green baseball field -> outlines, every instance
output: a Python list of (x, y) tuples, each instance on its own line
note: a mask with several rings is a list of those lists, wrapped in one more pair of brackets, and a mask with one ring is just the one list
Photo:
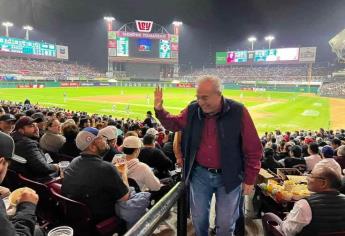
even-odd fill
[[(244, 91), (224, 90), (224, 96), (234, 99), (245, 104), (252, 116), (255, 124), (259, 132), (272, 131), (276, 129), (287, 130), (307, 129), (332, 128), (345, 128), (344, 116), (345, 118), (345, 100), (325, 98), (309, 94), (273, 92), (262, 92)], [(54, 106), (77, 111), (86, 111), (91, 113), (104, 114), (111, 114), (115, 117), (126, 117), (144, 119), (147, 110), (153, 111), (153, 94), (154, 88), (120, 87), (80, 87), (76, 88), (54, 88), (32, 89), (0, 89), (0, 99), (21, 102), (23, 102), (28, 97), (32, 103), (37, 103), (47, 107)], [(164, 91), (164, 105), (167, 110), (174, 114), (178, 114), (191, 100), (195, 99), (195, 89), (181, 88), (166, 88)]]

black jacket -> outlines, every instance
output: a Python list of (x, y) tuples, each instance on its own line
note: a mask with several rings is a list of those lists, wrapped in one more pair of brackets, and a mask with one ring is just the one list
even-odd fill
[(21, 203), (17, 206), (17, 210), (15, 215), (9, 221), (6, 211), (4, 203), (2, 199), (0, 199), (0, 236), (15, 236), (19, 235), (24, 236), (29, 236), (34, 235), (34, 232), (36, 221), (37, 220), (35, 214), (36, 205), (32, 204), (33, 203), (25, 202)]
[(47, 178), (50, 174), (55, 172), (54, 165), (48, 164), (44, 154), (40, 148), (38, 142), (23, 135), (18, 132), (14, 132), (12, 136), (14, 140), (15, 144), (15, 154), (21, 156), (27, 160), (27, 164), (22, 164), (15, 162), (11, 162), (10, 168), (18, 173), (20, 173), (29, 178), (36, 179)]

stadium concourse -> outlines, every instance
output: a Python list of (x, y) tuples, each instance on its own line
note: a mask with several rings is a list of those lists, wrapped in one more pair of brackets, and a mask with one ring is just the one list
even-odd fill
[[(63, 160), (71, 161), (80, 155), (80, 145), (76, 138), (79, 133), (89, 130), (91, 126), (103, 134), (107, 139), (112, 152), (103, 155), (104, 161), (110, 161), (115, 153), (126, 152), (126, 136), (136, 136), (142, 139), (144, 143), (139, 156), (139, 162), (143, 162), (152, 168), (154, 176), (168, 187), (160, 189), (161, 193), (155, 195), (156, 203), (173, 184), (176, 176), (171, 175), (175, 170), (176, 158), (174, 152), (174, 134), (159, 125), (148, 111), (146, 120), (136, 120), (119, 118), (103, 115), (89, 114), (85, 112), (68, 111), (57, 107), (51, 108), (38, 105), (31, 105), (29, 99), (22, 103), (17, 103), (5, 101), (0, 102), (0, 131), (10, 134), (14, 139), (16, 146), (15, 153), (20, 155), (29, 161), (33, 158), (38, 158), (39, 155), (49, 154), (52, 164), (48, 164), (45, 158), (39, 160), (46, 165), (53, 165)], [(345, 168), (345, 129), (331, 130), (325, 130), (321, 128), (317, 130), (301, 130), (282, 133), (278, 129), (274, 131), (268, 131), (260, 137), (264, 150), (262, 164), (262, 168), (272, 173), (276, 172), (277, 168), (296, 168), (303, 173), (308, 173), (319, 162), (324, 162), (337, 170)], [(257, 187), (255, 195), (245, 199), (244, 215), (246, 235), (262, 235), (262, 225), (260, 219), (263, 213), (267, 211), (267, 201), (262, 194), (262, 190)], [(43, 175), (37, 173), (37, 169), (21, 168), (12, 164), (8, 167), (12, 173), (24, 175), (32, 180), (46, 184), (52, 180), (56, 182), (57, 172), (53, 170)], [(169, 216), (155, 231), (154, 235), (176, 235), (176, 212), (173, 208)], [(20, 150), (24, 139), (18, 139), (18, 129), (29, 124), (34, 126), (39, 135), (27, 137), (38, 146), (28, 145), (26, 150)], [(61, 222), (60, 215), (52, 215), (45, 227), (49, 229), (60, 224), (68, 224), (72, 222)], [(149, 188), (141, 188), (144, 184), (138, 179), (134, 183), (130, 181), (130, 185), (137, 187), (136, 182), (140, 185), (137, 191), (150, 191)], [(5, 179), (5, 187), (12, 190), (17, 187), (14, 183)], [(237, 223), (237, 235), (243, 235), (243, 224)], [(214, 214), (211, 214), (210, 222), (211, 232), (214, 227)], [(189, 220), (188, 223), (189, 235), (193, 235), (193, 229)], [(41, 208), (37, 212), (39, 218), (43, 216)], [(130, 177), (136, 179), (137, 175)], [(43, 199), (43, 195), (38, 197)]]

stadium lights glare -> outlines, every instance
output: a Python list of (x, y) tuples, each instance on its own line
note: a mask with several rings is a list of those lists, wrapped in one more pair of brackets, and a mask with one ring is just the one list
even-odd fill
[(251, 42), (251, 47), (253, 51), (254, 49), (254, 42), (257, 40), (256, 37), (252, 37), (254, 36), (250, 37), (249, 36), (248, 41)]
[(104, 16), (104, 20), (109, 22), (110, 20), (110, 22), (115, 20), (115, 18), (110, 16), (106, 16), (105, 18)]
[(173, 21), (173, 23), (172, 24), (176, 26), (181, 26), (183, 23), (180, 21)]
[(29, 40), (29, 31), (32, 31), (33, 29), (33, 27), (28, 25), (24, 25), (26, 26), (23, 26), (23, 28), (26, 32), (25, 39), (28, 40)]
[(276, 38), (274, 36), (270, 35), (268, 36), (267, 37), (266, 35), (265, 40), (268, 41), (269, 47), (270, 50), (271, 46), (271, 42)]
[(2, 26), (4, 26), (6, 30), (6, 37), (9, 37), (9, 27), (12, 27), (13, 25), (13, 23), (6, 21), (8, 22), (4, 22), (3, 21)]

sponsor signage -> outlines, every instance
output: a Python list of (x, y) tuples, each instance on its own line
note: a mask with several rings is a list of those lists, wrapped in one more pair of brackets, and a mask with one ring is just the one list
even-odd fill
[(172, 35), (166, 34), (154, 33), (150, 33), (132, 32), (118, 31), (117, 33), (117, 37), (122, 37), (137, 38), (141, 38), (156, 39), (169, 40), (171, 36)]
[(302, 62), (315, 62), (316, 54), (316, 49), (318, 48), (314, 47), (304, 47), (300, 48), (300, 56), (299, 61)]
[(139, 20), (135, 20), (136, 25), (138, 33), (139, 32), (147, 33), (151, 32), (153, 24), (153, 21), (147, 21)]
[(57, 53), (56, 54), (58, 59), (62, 59), (67, 60), (69, 59), (69, 55), (68, 46), (58, 45), (56, 45), (56, 49)]
[(177, 85), (176, 83), (176, 87), (181, 88), (193, 88), (194, 87), (192, 83), (178, 83)]
[(79, 82), (61, 82), (60, 85), (62, 87), (78, 87), (80, 85)]

